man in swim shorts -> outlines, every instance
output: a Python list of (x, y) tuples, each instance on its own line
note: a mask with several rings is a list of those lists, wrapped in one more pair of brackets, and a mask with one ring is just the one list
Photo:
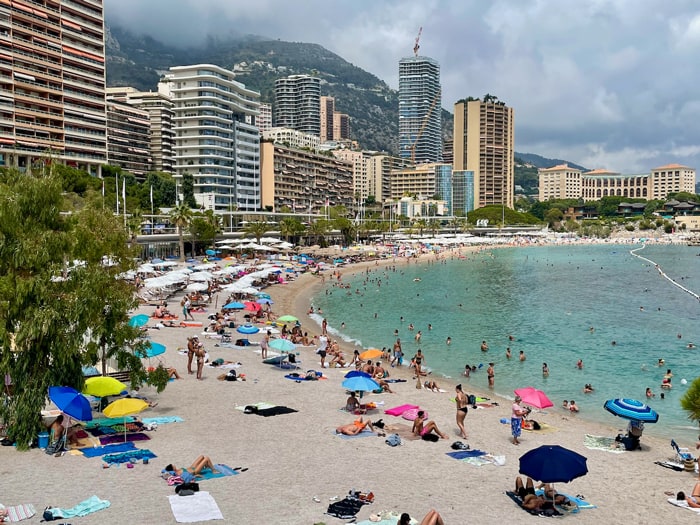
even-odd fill
[(341, 426), (336, 428), (336, 433), (346, 435), (354, 435), (358, 434), (368, 427), (373, 433), (375, 431), (370, 420), (364, 421), (362, 417), (361, 417), (352, 423), (347, 425)]

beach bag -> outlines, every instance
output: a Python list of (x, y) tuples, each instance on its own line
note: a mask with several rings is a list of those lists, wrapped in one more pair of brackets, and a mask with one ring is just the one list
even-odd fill
[(226, 381), (237, 381), (237, 374), (235, 370), (230, 370), (226, 375)]
[(182, 496), (187, 495), (192, 495), (200, 490), (199, 488), (199, 484), (195, 482), (191, 482), (187, 483), (183, 483), (176, 486), (175, 491), (178, 494)]
[(391, 434), (386, 438), (385, 443), (392, 447), (395, 447), (401, 445), (402, 443), (400, 436), (397, 434)]
[(451, 446), (452, 449), (457, 450), (469, 450), (470, 446), (466, 444), (461, 441), (455, 441)]
[(467, 399), (468, 400), (468, 404), (474, 406), (472, 407), (476, 406), (476, 396), (472, 394), (473, 395), (469, 395)]

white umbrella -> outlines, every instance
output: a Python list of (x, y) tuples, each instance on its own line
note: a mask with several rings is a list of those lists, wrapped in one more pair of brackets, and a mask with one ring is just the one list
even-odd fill
[(192, 281), (202, 282), (211, 280), (215, 277), (211, 272), (205, 271), (199, 271), (193, 273), (189, 275), (189, 280)]
[(191, 268), (195, 271), (201, 271), (208, 270), (212, 269), (216, 267), (216, 264), (212, 263), (203, 263), (205, 264), (200, 264), (193, 267)]
[(200, 292), (208, 289), (208, 285), (207, 283), (199, 282), (194, 282), (189, 284), (186, 288), (187, 291)]
[(218, 248), (225, 250), (231, 250), (235, 249), (235, 247), (231, 245), (227, 244), (222, 245), (218, 246)]

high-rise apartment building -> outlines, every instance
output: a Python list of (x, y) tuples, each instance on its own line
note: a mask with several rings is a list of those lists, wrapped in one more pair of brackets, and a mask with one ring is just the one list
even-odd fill
[(106, 129), (104, 19), (102, 0), (33, 0), (24, 2), (3, 0), (0, 4), (0, 165), (14, 166), (24, 170), (43, 164), (42, 157), (50, 157), (93, 174), (99, 174), (101, 165), (107, 161)]
[(146, 175), (151, 169), (152, 161), (150, 149), (150, 121), (148, 112), (117, 99), (107, 98), (107, 146), (108, 150), (107, 163), (112, 166), (119, 167), (131, 173), (139, 180), (144, 180)]
[(320, 79), (307, 75), (294, 75), (283, 78), (277, 79), (275, 83), (275, 104), (273, 110), (274, 127), (285, 127), (320, 136), (321, 124)]
[(328, 96), (320, 96), (320, 136), (321, 142), (332, 141), (334, 136), (333, 133), (334, 125), (335, 103), (335, 98)]
[(379, 154), (374, 154), (367, 158), (366, 165), (368, 187), (367, 191), (369, 195), (374, 196), (377, 202), (384, 202), (392, 198), (391, 187), (392, 171), (402, 169), (407, 167), (411, 164), (409, 159)]
[(338, 112), (333, 113), (333, 140), (338, 141), (344, 141), (350, 139), (350, 119), (349, 115)]
[(260, 112), (256, 120), (256, 124), (262, 134), (269, 130), (273, 127), (272, 112), (272, 105), (268, 103), (260, 103)]
[(421, 56), (415, 56), (401, 59), (399, 63), (399, 145), (401, 158), (413, 159), (416, 163), (433, 162), (442, 162), (441, 103), (440, 67), (436, 61), (430, 58)]
[(454, 122), (453, 165), (455, 171), (474, 171), (474, 207), (478, 208), (495, 204), (513, 208), (514, 188), (514, 111), (498, 100), (486, 101), (468, 99), (457, 102), (454, 107)]
[(159, 91), (173, 100), (175, 141), (174, 152), (174, 175), (177, 182), (181, 183), (183, 175), (187, 173), (193, 175), (195, 198), (199, 205), (204, 208), (225, 211), (232, 209), (251, 211), (259, 209), (261, 196), (260, 173), (260, 134), (255, 122), (259, 107), (259, 93), (246, 88), (242, 83), (236, 81), (232, 71), (210, 64), (171, 67), (163, 82), (159, 83)]

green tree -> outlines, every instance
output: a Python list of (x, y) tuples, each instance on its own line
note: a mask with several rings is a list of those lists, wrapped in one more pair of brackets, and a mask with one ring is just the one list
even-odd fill
[[(339, 216), (331, 221), (334, 228), (340, 231), (343, 237), (345, 244), (351, 244), (355, 238), (356, 228), (352, 221), (348, 218), (343, 216)], [(337, 207), (340, 208), (345, 208), (343, 207)]]
[(284, 217), (279, 223), (280, 232), (287, 242), (289, 242), (290, 238), (300, 235), (304, 232), (305, 228), (301, 221), (295, 217)]
[(192, 254), (196, 253), (195, 246), (197, 242), (207, 245), (211, 245), (221, 231), (221, 218), (211, 210), (206, 210), (205, 212), (194, 214), (189, 225), (189, 231), (192, 244)]
[(194, 180), (193, 175), (185, 172), (182, 177), (182, 186), (181, 186), (183, 198), (184, 203), (190, 208), (197, 208), (197, 204), (196, 200), (194, 196)]
[(119, 218), (114, 217), (111, 210), (102, 210), (101, 197), (96, 193), (78, 212), (68, 215), (61, 214), (63, 196), (60, 175), (35, 176), (8, 170), (0, 172), (0, 324), (0, 375), (9, 374), (14, 384), (14, 393), (0, 405), (0, 416), (9, 426), (9, 436), (16, 440), (20, 449), (25, 449), (41, 427), (40, 411), (46, 403), (48, 388), (53, 385), (66, 385), (81, 390), (84, 382), (81, 366), (97, 364), (100, 359), (116, 358), (117, 362), (147, 380), (140, 361), (128, 347), (138, 337), (138, 330), (128, 327), (128, 311), (137, 305), (132, 287), (116, 276), (133, 265), (133, 252), (127, 249), (127, 233)]
[(545, 219), (550, 227), (552, 227), (561, 222), (563, 218), (563, 214), (562, 210), (556, 207), (552, 207), (545, 215)]
[(170, 211), (170, 219), (175, 226), (179, 237), (180, 262), (185, 260), (184, 230), (188, 228), (191, 222), (193, 215), (192, 211), (188, 205), (184, 202), (182, 202)]
[(307, 230), (309, 237), (313, 239), (313, 243), (325, 247), (325, 236), (328, 232), (330, 228), (330, 223), (325, 220), (317, 220), (312, 223), (308, 226)]
[(680, 403), (683, 410), (687, 412), (689, 419), (697, 423), (700, 423), (700, 377), (694, 380), (688, 387), (685, 393), (681, 398)]
[(260, 244), (260, 239), (268, 232), (270, 231), (270, 224), (265, 221), (252, 221), (247, 224), (243, 230), (246, 235), (251, 235), (255, 237), (256, 243)]

